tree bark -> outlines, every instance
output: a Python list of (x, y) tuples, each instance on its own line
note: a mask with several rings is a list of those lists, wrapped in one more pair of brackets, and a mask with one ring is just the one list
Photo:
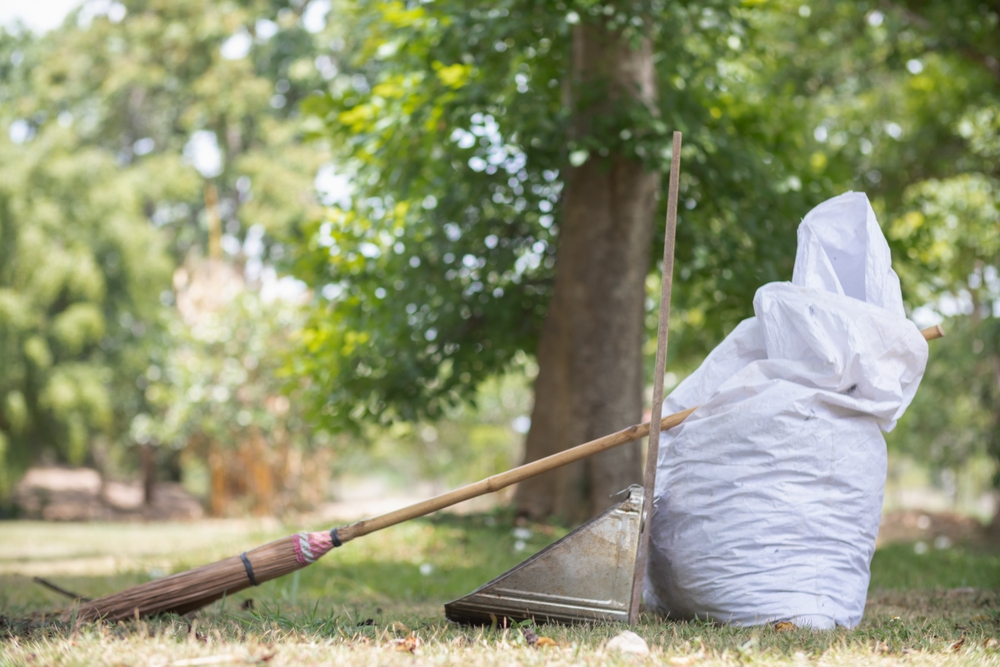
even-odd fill
[[(639, 161), (612, 152), (606, 156), (592, 155), (582, 165), (567, 169), (554, 289), (537, 349), (538, 369), (531, 426), (526, 441), (525, 463), (601, 436), (640, 421), (643, 399), (642, 347), (644, 328), (645, 281), (652, 257), (651, 240), (660, 174), (647, 172)], [(574, 27), (570, 100), (575, 112), (571, 130), (577, 139), (588, 134), (596, 117), (613, 113), (623, 104), (643, 103), (653, 109), (656, 94), (651, 45), (645, 40), (637, 49), (601, 24), (582, 24)], [(534, 517), (557, 515), (574, 522), (591, 517), (614, 502), (614, 494), (642, 479), (640, 444), (633, 443), (520, 484), (515, 501), (520, 513)]]

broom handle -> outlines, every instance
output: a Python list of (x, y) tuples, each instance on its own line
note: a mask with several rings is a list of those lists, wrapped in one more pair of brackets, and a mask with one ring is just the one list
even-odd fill
[[(336, 530), (341, 542), (345, 542), (411, 519), (423, 516), (467, 500), (499, 490), (550, 470), (647, 436), (651, 427), (648, 421), (549, 456), (415, 504), (369, 519), (359, 521)], [(662, 432), (682, 423), (696, 408), (692, 408), (662, 418), (660, 424)], [(944, 336), (941, 326), (934, 326), (920, 331), (927, 341)]]

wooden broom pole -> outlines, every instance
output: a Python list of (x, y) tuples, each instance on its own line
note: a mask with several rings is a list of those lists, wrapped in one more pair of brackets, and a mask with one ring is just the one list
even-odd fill
[[(650, 422), (644, 422), (619, 431), (482, 480), (415, 504), (369, 519), (359, 521), (337, 529), (340, 541), (345, 542), (377, 531), (393, 525), (423, 516), (473, 498), (494, 492), (548, 471), (647, 436), (650, 431)], [(668, 430), (681, 424), (697, 407), (662, 417), (659, 424), (661, 430)], [(944, 336), (940, 325), (920, 331), (927, 341)]]
[(682, 137), (682, 133), (676, 130), (673, 134), (672, 155), (670, 169), (661, 286), (654, 379), (649, 435), (644, 475), (645, 518), (642, 524), (633, 575), (631, 596), (628, 614), (628, 622), (633, 625), (638, 622), (648, 553), (649, 533), (651, 523), (660, 434), (660, 419), (662, 414), (663, 388), (668, 340), (673, 268)]

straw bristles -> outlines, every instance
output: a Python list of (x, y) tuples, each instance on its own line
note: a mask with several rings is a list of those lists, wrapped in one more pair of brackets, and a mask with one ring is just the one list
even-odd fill
[[(106, 597), (82, 604), (63, 613), (64, 620), (92, 621), (102, 619), (112, 621), (171, 612), (181, 614), (196, 610), (218, 599), (251, 586), (245, 565), (239, 555), (221, 561), (145, 583)], [(308, 565), (297, 556), (294, 544), (299, 535), (292, 535), (246, 552), (258, 584), (282, 576)]]

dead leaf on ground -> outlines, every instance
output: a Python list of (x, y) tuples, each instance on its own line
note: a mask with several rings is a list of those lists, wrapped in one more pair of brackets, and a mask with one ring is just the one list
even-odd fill
[(983, 647), (987, 649), (997, 649), (1000, 645), (1000, 641), (994, 638), (987, 638), (983, 643)]
[(523, 637), (528, 645), (537, 648), (541, 648), (551, 646), (559, 646), (558, 642), (548, 637), (540, 636), (530, 627), (522, 627), (521, 629)]
[(950, 645), (948, 650), (952, 652), (959, 651), (964, 645), (966, 641), (966, 637), (963, 633), (959, 639)]
[(782, 621), (774, 624), (774, 629), (779, 632), (792, 631), (798, 628), (796, 626), (794, 623), (787, 621)]
[(699, 662), (704, 658), (704, 653), (700, 650), (699, 653), (686, 656), (677, 656), (673, 657), (668, 660), (669, 664), (675, 667), (686, 667), (697, 664)]
[(391, 642), (397, 651), (405, 651), (413, 653), (422, 645), (422, 640), (418, 637), (410, 633), (406, 638), (400, 639), (395, 639)]

